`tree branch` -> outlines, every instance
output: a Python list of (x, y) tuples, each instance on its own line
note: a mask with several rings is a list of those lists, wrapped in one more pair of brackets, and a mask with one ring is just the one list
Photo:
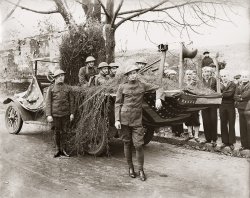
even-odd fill
[(5, 18), (1, 21), (1, 25), (2, 24), (9, 19), (9, 18), (14, 12), (18, 6), (21, 1), (22, 0), (18, 0), (18, 1), (11, 11), (7, 14)]
[(141, 15), (154, 9), (160, 6), (168, 1), (169, 0), (165, 0), (149, 8), (142, 10), (144, 11), (138, 12), (136, 13), (128, 17), (127, 17), (124, 19), (120, 21), (115, 25), (113, 26), (115, 26), (114, 29), (115, 29), (121, 25), (123, 23), (128, 20)]
[[(189, 2), (185, 2), (185, 3), (172, 6), (169, 6), (157, 9), (150, 10), (151, 12), (155, 12), (165, 10), (171, 9), (184, 6), (187, 5), (199, 3), (203, 2), (201, 1), (187, 1)], [(144, 8), (143, 9), (139, 9), (127, 11), (121, 12), (117, 15), (123, 15), (135, 13), (145, 11), (143, 10), (147, 10)]]
[(111, 22), (111, 28), (114, 24), (115, 22), (115, 18), (116, 19), (119, 12), (123, 4), (124, 0), (120, 0), (120, 2), (115, 12)]
[(110, 18), (110, 16), (107, 11), (104, 5), (101, 1), (102, 0), (98, 0), (98, 1), (100, 4), (106, 16)]
[(36, 13), (43, 14), (51, 14), (58, 13), (58, 12), (57, 8), (56, 10), (46, 11), (41, 11), (32, 9), (19, 5), (8, 0), (3, 0), (5, 1), (22, 9)]

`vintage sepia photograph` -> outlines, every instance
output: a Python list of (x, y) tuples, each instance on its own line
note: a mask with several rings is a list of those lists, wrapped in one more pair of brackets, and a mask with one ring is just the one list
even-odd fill
[(250, 2), (246, 0), (0, 0), (0, 197), (5, 198), (185, 198), (250, 198), (250, 192)]

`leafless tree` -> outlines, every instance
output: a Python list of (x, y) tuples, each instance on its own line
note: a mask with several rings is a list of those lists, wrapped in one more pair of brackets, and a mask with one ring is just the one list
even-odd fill
[[(143, 3), (138, 0), (133, 1), (129, 0), (107, 0), (103, 2), (105, 0), (71, 0), (70, 3), (80, 4), (85, 15), (85, 19), (82, 20), (83, 23), (90, 19), (94, 19), (100, 22), (103, 17), (105, 17), (105, 21), (103, 23), (104, 28), (103, 35), (106, 41), (106, 61), (109, 62), (114, 61), (115, 43), (115, 32), (124, 23), (129, 21), (138, 24), (138, 26), (143, 23), (146, 35), (150, 24), (157, 24), (171, 34), (173, 30), (178, 31), (181, 36), (184, 32), (189, 35), (190, 31), (200, 34), (198, 28), (203, 25), (209, 26), (213, 26), (213, 22), (220, 20), (230, 22), (230, 19), (227, 14), (230, 9), (231, 1), (221, 0), (186, 0), (172, 1), (174, 0), (144, 1)], [(29, 8), (21, 5), (21, 0), (14, 2), (14, 0), (4, 0), (5, 2), (13, 5), (13, 9), (9, 12), (2, 22), (6, 22), (16, 9), (17, 8), (36, 13), (43, 14), (60, 14), (68, 28), (77, 28), (77, 24), (73, 17), (66, 0), (50, 0), (52, 4), (53, 9), (44, 11)], [(140, 4), (139, 8), (132, 10), (124, 10), (124, 3), (131, 4)], [(146, 13), (150, 13), (152, 12), (157, 13), (164, 18), (160, 19), (156, 16), (155, 18), (150, 17), (150, 19), (146, 18)], [(224, 12), (223, 18), (217, 13), (222, 11)], [(194, 20), (189, 21), (190, 17)]]

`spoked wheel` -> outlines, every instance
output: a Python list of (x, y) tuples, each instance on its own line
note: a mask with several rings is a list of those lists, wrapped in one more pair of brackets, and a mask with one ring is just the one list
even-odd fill
[(155, 128), (151, 126), (144, 126), (144, 131), (145, 129), (144, 134), (144, 145), (146, 145), (153, 139)]
[(107, 134), (105, 131), (99, 131), (99, 132), (100, 133), (94, 134), (89, 143), (87, 149), (87, 153), (91, 154), (92, 155), (99, 156), (104, 153), (105, 149), (106, 151), (108, 141)]
[(23, 119), (22, 121), (21, 115), (18, 109), (14, 104), (10, 104), (7, 109), (5, 115), (5, 124), (7, 129), (9, 133), (13, 134), (17, 134), (19, 133), (21, 129), (23, 124)]

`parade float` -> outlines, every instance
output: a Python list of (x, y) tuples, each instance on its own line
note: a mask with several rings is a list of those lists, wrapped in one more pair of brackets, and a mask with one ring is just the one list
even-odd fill
[[(118, 132), (114, 126), (115, 121), (114, 112), (115, 94), (119, 84), (126, 77), (119, 75), (100, 86), (84, 87), (72, 86), (72, 90), (75, 100), (75, 121), (71, 124), (67, 141), (69, 152), (74, 151), (78, 153), (86, 152), (92, 155), (98, 156), (108, 150), (109, 140), (118, 136)], [(155, 93), (149, 93), (145, 94), (143, 104), (143, 125), (145, 129), (144, 141), (146, 146), (152, 139), (154, 134), (159, 127), (170, 126), (184, 122), (192, 113), (211, 106), (219, 106), (222, 98), (220, 93), (216, 93), (206, 88), (192, 89), (183, 87), (183, 60), (186, 58), (192, 58), (196, 56), (197, 50), (190, 51), (181, 43), (180, 63), (179, 68), (179, 81), (177, 87), (165, 89), (165, 98), (162, 102), (163, 106), (159, 111), (155, 107)], [(22, 128), (24, 122), (46, 122), (44, 111), (46, 90), (53, 81), (50, 75), (38, 75), (38, 62), (56, 63), (48, 60), (34, 60), (34, 69), (32, 81), (28, 88), (28, 90), (5, 100), (4, 103), (8, 105), (5, 115), (5, 122), (7, 130), (13, 134), (18, 134)], [(156, 72), (157, 76), (151, 75), (147, 75), (145, 71), (152, 67), (143, 68), (140, 72), (142, 75), (142, 79), (151, 83), (154, 81), (159, 87), (169, 83), (163, 79), (163, 72), (166, 54), (169, 45), (159, 45), (158, 49), (161, 54), (160, 64)], [(217, 77), (219, 77), (218, 63), (214, 62), (217, 66)], [(217, 90), (220, 90), (218, 82), (217, 84)]]

